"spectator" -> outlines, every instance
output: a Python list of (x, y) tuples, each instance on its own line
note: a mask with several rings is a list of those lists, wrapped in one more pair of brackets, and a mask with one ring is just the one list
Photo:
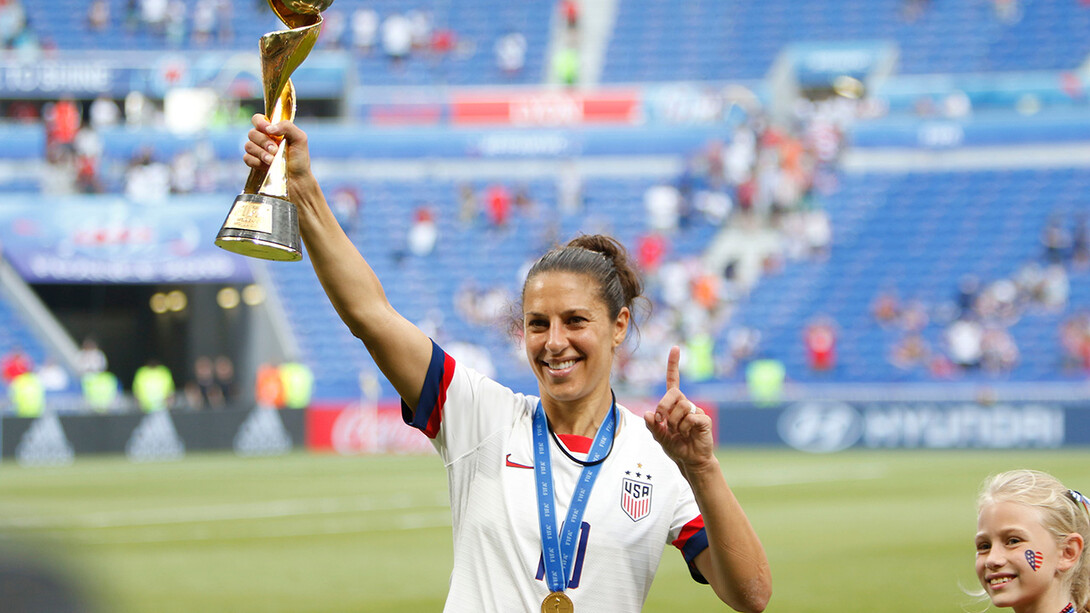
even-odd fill
[(347, 234), (351, 237), (358, 227), (360, 204), (360, 197), (356, 188), (350, 185), (345, 185), (334, 190), (332, 194), (330, 204), (336, 218)]
[(906, 303), (901, 311), (900, 318), (900, 325), (903, 330), (911, 332), (914, 331), (922, 331), (929, 324), (930, 318), (927, 308), (921, 300), (911, 300)]
[(167, 10), (165, 24), (165, 34), (169, 46), (175, 48), (181, 47), (185, 42), (187, 34), (187, 7), (184, 0), (168, 0)]
[(18, 417), (29, 418), (36, 418), (43, 413), (45, 406), (45, 389), (37, 373), (29, 371), (18, 375), (10, 383), (9, 390), (9, 397)]
[(387, 56), (396, 67), (409, 56), (412, 46), (412, 24), (406, 16), (395, 13), (386, 17), (382, 24), (382, 39), (383, 49)]
[(223, 397), (225, 404), (229, 405), (233, 400), (235, 396), (235, 373), (233, 363), (230, 358), (224, 355), (220, 355), (215, 359), (214, 364), (216, 386), (219, 388), (219, 393)]
[(1067, 258), (1072, 244), (1072, 236), (1061, 222), (1059, 218), (1054, 216), (1048, 222), (1042, 234), (1041, 240), (1044, 250), (1044, 257), (1047, 264), (1063, 264)]
[(523, 34), (517, 31), (511, 31), (500, 37), (496, 42), (494, 48), (497, 66), (503, 74), (510, 78), (519, 74), (524, 67), (527, 48), (527, 42)]
[(216, 0), (198, 0), (194, 6), (192, 20), (193, 42), (199, 46), (204, 46), (210, 43), (213, 37), (217, 27), (217, 13)]
[(653, 231), (643, 234), (638, 238), (636, 253), (639, 267), (646, 275), (652, 276), (657, 272), (667, 250), (667, 240), (658, 232)]
[(1005, 327), (999, 326), (991, 326), (984, 332), (981, 342), (981, 365), (984, 370), (997, 374), (1009, 373), (1017, 364), (1019, 357), (1019, 351), (1013, 337)]
[(148, 413), (167, 409), (172, 402), (175, 391), (175, 384), (170, 369), (153, 358), (137, 369), (133, 380), (132, 391), (138, 405), (144, 412)]
[(569, 87), (573, 87), (579, 83), (581, 58), (578, 50), (573, 43), (568, 43), (561, 46), (554, 54), (552, 61), (552, 70), (555, 81), (561, 84)]
[(216, 385), (214, 366), (213, 360), (207, 356), (200, 356), (194, 361), (193, 378), (186, 384), (185, 392), (188, 404), (191, 408), (200, 410), (205, 409), (220, 409), (224, 407), (224, 400), (221, 389)]
[(459, 220), (465, 225), (472, 225), (476, 220), (479, 214), (479, 205), (477, 201), (477, 197), (472, 185), (463, 182), (458, 189), (459, 215)]
[(233, 39), (233, 5), (232, 0), (217, 0), (216, 10), (217, 8), (216, 30), (217, 36), (221, 45), (228, 43)]
[(70, 150), (74, 147), (74, 141), (82, 123), (81, 112), (77, 104), (71, 97), (66, 95), (55, 102), (47, 104), (43, 113), (46, 123), (46, 149), (57, 147)]
[(669, 234), (678, 229), (681, 204), (681, 197), (677, 188), (671, 185), (662, 184), (649, 187), (644, 195), (644, 201), (649, 229)]
[(0, 44), (5, 48), (12, 48), (26, 29), (27, 25), (26, 12), (20, 0), (2, 0), (0, 4)]
[(964, 275), (959, 281), (957, 289), (956, 304), (959, 317), (969, 313), (974, 309), (977, 298), (980, 291), (980, 281), (975, 275)]
[(268, 409), (284, 407), (284, 396), (283, 381), (280, 375), (278, 366), (271, 363), (264, 363), (258, 367), (255, 379), (255, 400), (258, 407)]
[(77, 193), (77, 170), (75, 154), (70, 148), (56, 147), (46, 149), (46, 163), (41, 177), (40, 188), (43, 195), (69, 195)]
[(583, 179), (580, 169), (574, 160), (566, 160), (562, 166), (557, 182), (558, 202), (561, 215), (572, 215), (581, 211), (583, 207)]
[(89, 108), (89, 115), (90, 127), (97, 131), (113, 128), (119, 124), (121, 119), (121, 110), (116, 101), (106, 94), (99, 94), (92, 102)]
[(930, 346), (919, 332), (910, 332), (897, 342), (891, 350), (889, 360), (892, 365), (902, 370), (911, 370), (919, 366), (929, 364), (931, 357)]
[(456, 49), (458, 45), (458, 37), (454, 30), (447, 28), (438, 28), (433, 30), (429, 46), (431, 52), (437, 61), (441, 60)]
[(970, 318), (961, 318), (954, 321), (946, 330), (946, 341), (951, 361), (958, 367), (964, 370), (971, 370), (979, 367), (983, 352), (982, 345), (984, 333), (982, 326), (976, 321)]
[(513, 202), (516, 212), (521, 216), (525, 218), (531, 218), (536, 217), (537, 210), (537, 206), (528, 186), (524, 184), (520, 184), (515, 190), (513, 197)]
[(875, 299), (871, 307), (871, 311), (874, 318), (883, 328), (894, 324), (898, 319), (900, 315), (900, 309), (898, 300), (894, 292), (886, 291), (879, 294)]
[(105, 371), (108, 366), (107, 357), (92, 337), (87, 337), (82, 342), (79, 353), (77, 357), (77, 367), (80, 375)]
[(506, 227), (508, 221), (512, 199), (510, 192), (504, 184), (496, 183), (488, 187), (486, 194), (487, 210), (491, 223), (494, 228), (502, 228)]
[(1064, 350), (1063, 363), (1065, 370), (1080, 370), (1090, 374), (1090, 313), (1080, 312), (1070, 317), (1060, 324), (1061, 344)]
[(284, 392), (284, 407), (290, 409), (303, 409), (310, 405), (313, 390), (314, 376), (309, 366), (295, 360), (289, 360), (280, 366), (279, 371)]
[(194, 150), (184, 149), (175, 154), (169, 166), (170, 172), (170, 192), (176, 194), (187, 194), (192, 192), (196, 189), (198, 180), (198, 161)]
[(29, 355), (19, 346), (14, 346), (0, 361), (0, 376), (2, 376), (5, 383), (11, 384), (14, 379), (23, 374), (33, 371), (34, 367), (33, 362)]
[(143, 204), (157, 204), (166, 202), (170, 192), (170, 168), (165, 164), (156, 160), (151, 147), (144, 147), (136, 152), (128, 167), (125, 177), (125, 195), (131, 202)]
[(124, 21), (125, 29), (130, 33), (135, 31), (139, 28), (140, 22), (140, 0), (126, 0), (125, 7), (125, 14)]
[(1045, 268), (1041, 289), (1041, 304), (1047, 309), (1057, 311), (1066, 307), (1070, 291), (1070, 284), (1066, 270), (1062, 265), (1054, 264)]
[(87, 407), (96, 412), (101, 413), (111, 410), (117, 405), (117, 400), (120, 394), (120, 383), (115, 375), (107, 371), (85, 373), (80, 379), (80, 383), (84, 402)]
[(365, 54), (369, 54), (374, 47), (378, 30), (379, 22), (377, 13), (373, 9), (367, 8), (358, 8), (353, 13), (351, 19), (351, 25), (352, 41), (354, 49)]
[(413, 216), (413, 222), (410, 228), (407, 241), (410, 253), (418, 257), (424, 257), (431, 254), (434, 249), (438, 236), (438, 227), (435, 221), (434, 214), (428, 206), (422, 205), (415, 210)]
[(110, 6), (108, 0), (92, 0), (88, 9), (88, 26), (92, 31), (99, 32), (105, 31), (109, 24), (110, 10)]
[(52, 357), (47, 357), (36, 371), (42, 386), (46, 393), (54, 393), (66, 391), (70, 387), (71, 379), (67, 370), (63, 367)]
[(431, 16), (428, 12), (417, 9), (412, 9), (407, 12), (405, 16), (408, 21), (410, 34), (411, 48), (418, 51), (426, 50), (429, 46), (431, 41), (433, 28), (432, 20)]
[(1075, 268), (1082, 270), (1090, 267), (1090, 227), (1088, 227), (1087, 218), (1086, 214), (1080, 214), (1077, 218), (1074, 225), (1074, 229), (1072, 233), (1072, 262)]
[(833, 370), (836, 365), (836, 339), (837, 335), (835, 325), (830, 318), (820, 317), (806, 327), (804, 334), (804, 339), (809, 365), (812, 370), (819, 372), (825, 372)]
[(140, 17), (143, 24), (154, 33), (161, 35), (165, 33), (165, 29), (168, 12), (168, 0), (140, 0)]
[(826, 259), (829, 255), (832, 238), (832, 225), (828, 215), (823, 209), (814, 209), (804, 213), (804, 231), (809, 252), (809, 256), (821, 260)]
[(772, 359), (753, 360), (746, 368), (746, 376), (747, 388), (751, 398), (760, 406), (772, 406), (778, 404), (781, 399), (786, 372), (782, 362)]
[(75, 180), (76, 188), (80, 193), (91, 194), (100, 193), (104, 191), (99, 175), (100, 160), (103, 149), (102, 142), (96, 131), (86, 126), (80, 130), (75, 141), (75, 151), (73, 156), (75, 167)]
[(154, 125), (157, 121), (158, 117), (158, 112), (154, 105), (144, 94), (137, 90), (133, 90), (124, 98), (124, 115), (127, 125), (131, 127), (142, 127)]
[(575, 31), (579, 29), (580, 15), (580, 7), (577, 0), (562, 0), (560, 3), (560, 11), (566, 27), (570, 31)]

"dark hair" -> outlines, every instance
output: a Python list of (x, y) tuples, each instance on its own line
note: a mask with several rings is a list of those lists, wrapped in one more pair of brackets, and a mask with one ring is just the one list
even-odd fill
[(523, 283), (518, 311), (518, 328), (521, 329), (521, 304), (527, 284), (538, 274), (550, 272), (568, 272), (586, 276), (597, 284), (599, 297), (606, 306), (611, 319), (615, 319), (625, 306), (634, 314), (629, 324), (636, 331), (635, 314), (636, 303), (649, 307), (649, 303), (643, 295), (643, 281), (639, 272), (624, 246), (614, 238), (604, 235), (579, 235), (563, 246), (555, 247), (538, 259), (529, 270)]

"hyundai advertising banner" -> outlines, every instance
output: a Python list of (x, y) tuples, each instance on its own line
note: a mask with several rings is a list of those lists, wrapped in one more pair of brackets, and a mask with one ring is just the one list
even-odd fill
[(244, 283), (253, 280), (247, 259), (218, 248), (212, 243), (230, 207), (230, 197), (172, 198), (170, 206), (136, 205), (118, 197), (47, 198), (37, 195), (7, 202), (0, 210), (0, 245), (3, 255), (28, 283), (105, 283), (118, 284), (141, 283)]
[[(91, 98), (103, 94), (122, 99), (133, 90), (160, 99), (172, 88), (206, 87), (240, 98), (261, 98), (263, 94), (260, 58), (256, 41), (252, 51), (210, 51), (204, 52), (132, 54), (86, 51), (64, 53), (36, 62), (0, 60), (0, 95), (7, 99), (46, 99), (70, 96), (77, 98)], [(291, 75), (301, 99), (333, 99), (345, 95), (348, 74), (354, 68), (348, 54), (337, 52), (316, 52)]]
[(731, 407), (720, 407), (719, 440), (722, 445), (784, 445), (808, 452), (825, 453), (856, 447), (876, 449), (889, 448), (966, 449), (1054, 448), (1090, 445), (1090, 404), (1053, 402), (978, 404), (974, 403), (942, 402), (851, 403), (827, 401), (798, 402), (773, 409)]

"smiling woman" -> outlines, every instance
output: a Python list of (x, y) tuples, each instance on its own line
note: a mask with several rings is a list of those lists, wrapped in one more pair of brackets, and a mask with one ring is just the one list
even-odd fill
[(616, 403), (610, 381), (615, 349), (624, 341), (643, 285), (621, 244), (607, 236), (583, 236), (544, 255), (529, 271), (523, 291), (522, 329), (528, 359), (537, 378), (540, 398), (520, 394), (458, 362), (390, 306), (380, 281), (338, 224), (310, 168), (306, 134), (289, 121), (270, 124), (264, 116), (255, 116), (244, 160), (260, 172), (283, 145), (290, 148), (286, 173), (289, 200), (297, 205), (301, 235), (315, 270), (335, 309), (402, 397), (403, 418), (431, 439), (448, 472), (454, 539), (454, 566), (445, 611), (641, 611), (665, 545), (672, 544), (681, 552), (695, 581), (709, 584), (723, 602), (740, 611), (763, 611), (771, 594), (769, 566), (763, 547), (723, 475), (715, 451), (711, 418), (690, 402), (680, 390), (679, 349), (674, 346), (665, 362), (667, 390), (654, 411), (638, 416)]

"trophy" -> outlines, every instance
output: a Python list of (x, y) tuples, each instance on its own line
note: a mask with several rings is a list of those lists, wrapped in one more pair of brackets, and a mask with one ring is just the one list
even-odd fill
[[(284, 261), (299, 261), (302, 257), (302, 246), (298, 226), (298, 215), (295, 205), (287, 200), (286, 163), (286, 147), (280, 147), (266, 170), (252, 169), (242, 192), (236, 199), (215, 240), (216, 245), (231, 252), (262, 259)], [(303, 61), (316, 43), (323, 20), (320, 13), (331, 5), (334, 0), (267, 0), (273, 11), (289, 29), (265, 34), (260, 39), (260, 46), (265, 113), (271, 123), (294, 119), (296, 108), (295, 89), (289, 77)]]

